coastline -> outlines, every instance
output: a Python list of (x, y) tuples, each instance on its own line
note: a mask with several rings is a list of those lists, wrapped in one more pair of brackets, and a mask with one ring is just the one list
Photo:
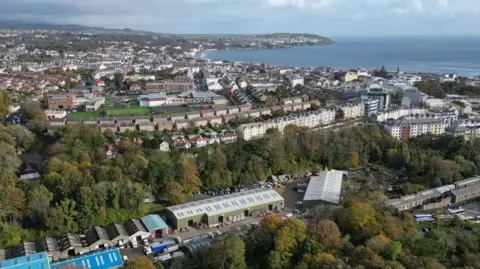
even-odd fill
[[(291, 46), (287, 47), (269, 48), (247, 48), (243, 49), (239, 48), (231, 49), (209, 49), (203, 50), (198, 52), (198, 55), (199, 59), (209, 61), (225, 61), (243, 63), (248, 63), (245, 61), (234, 61), (225, 59), (221, 60), (214, 60), (210, 58), (208, 58), (208, 53), (211, 52), (229, 52), (234, 51), (232, 52), (259, 51), (263, 51), (286, 50), (290, 50), (295, 48), (308, 47), (319, 47), (330, 46), (336, 43), (332, 41), (332, 42), (328, 44), (306, 45)], [(270, 66), (282, 66), (294, 68), (299, 66), (293, 66), (278, 65), (270, 63), (269, 63), (264, 62)], [(256, 64), (260, 64), (263, 62), (252, 62), (252, 63)], [(318, 68), (312, 66), (309, 68)]]
[(459, 76), (468, 77), (478, 77), (480, 73), (480, 50), (477, 45), (480, 38), (460, 40), (444, 37), (439, 44), (438, 39), (420, 38), (403, 40), (398, 38), (378, 39), (370, 39), (344, 38), (332, 44), (336, 46), (319, 45), (315, 46), (298, 46), (279, 49), (262, 48), (256, 49), (228, 49), (224, 50), (212, 49), (202, 51), (200, 59), (211, 61), (224, 61), (244, 63), (266, 64), (274, 66), (297, 68), (330, 68), (336, 70), (363, 69), (372, 70), (379, 70), (383, 65), (388, 71), (395, 72), (398, 66), (402, 72), (413, 74), (444, 74), (455, 73)]

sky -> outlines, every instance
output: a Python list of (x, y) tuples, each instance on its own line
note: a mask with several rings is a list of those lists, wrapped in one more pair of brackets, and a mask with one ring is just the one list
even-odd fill
[(396, 36), (407, 35), (411, 36), (424, 35), (480, 35), (480, 0), (79, 0), (0, 0), (0, 19), (60, 24), (76, 24), (120, 29), (126, 28), (176, 34), (185, 33), (253, 34), (260, 33), (286, 32), (311, 33), (329, 36)]

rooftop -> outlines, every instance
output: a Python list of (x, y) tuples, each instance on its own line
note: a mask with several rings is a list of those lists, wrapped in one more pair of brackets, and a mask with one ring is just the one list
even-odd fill
[(168, 226), (165, 222), (159, 215), (155, 214), (149, 214), (151, 215), (144, 216), (141, 220), (148, 231), (151, 232), (164, 229), (166, 228), (168, 231)]
[(398, 207), (399, 206), (406, 204), (408, 204), (419, 201), (423, 201), (438, 197), (440, 197), (442, 194), (455, 189), (455, 185), (451, 184), (453, 185), (446, 185), (431, 189), (427, 190), (414, 194), (407, 195), (396, 199), (390, 199), (386, 202), (390, 205)]
[(118, 237), (127, 237), (129, 236), (123, 225), (119, 224), (112, 223), (105, 227), (105, 228), (110, 240), (112, 240)]
[(58, 243), (56, 239), (51, 237), (46, 237), (36, 242), (36, 245), (37, 251), (57, 252), (59, 251)]
[(5, 269), (21, 269), (25, 268), (34, 269), (48, 269), (49, 265), (48, 256), (46, 252), (41, 252), (34, 254), (20, 257), (3, 261), (0, 261), (0, 268)]
[(141, 222), (137, 219), (133, 219), (126, 221), (124, 225), (125, 229), (130, 236), (138, 232), (147, 232), (145, 228)]
[(456, 196), (458, 197), (459, 196), (465, 195), (480, 191), (480, 183), (477, 182), (476, 184), (469, 185), (466, 187), (454, 190), (452, 190), (452, 193)]
[(139, 99), (162, 99), (167, 98), (167, 94), (164, 92), (160, 93), (154, 93), (146, 95), (143, 95), (139, 96)]
[(463, 180), (455, 182), (455, 184), (457, 187), (462, 186), (466, 186), (475, 184), (480, 183), (480, 177), (478, 176), (476, 177), (470, 178)]
[(259, 188), (223, 196), (210, 198), (202, 200), (169, 207), (166, 209), (174, 214), (177, 219), (182, 219), (193, 216), (205, 214), (212, 216), (226, 213), (232, 211), (245, 209), (269, 203), (278, 202), (283, 202), (284, 200), (277, 192), (271, 189), (267, 189)]
[(120, 253), (118, 249), (111, 249), (106, 251), (96, 252), (82, 256), (78, 256), (72, 259), (59, 261), (52, 264), (50, 268), (53, 269), (62, 268), (68, 266), (76, 268), (96, 269), (115, 268), (121, 267), (123, 265), (123, 261)]
[(319, 176), (312, 176), (309, 183), (304, 197), (304, 201), (315, 200), (320, 200), (329, 202), (334, 204), (338, 204), (340, 199), (341, 187), (343, 179), (343, 171), (332, 170), (330, 171), (322, 171)]

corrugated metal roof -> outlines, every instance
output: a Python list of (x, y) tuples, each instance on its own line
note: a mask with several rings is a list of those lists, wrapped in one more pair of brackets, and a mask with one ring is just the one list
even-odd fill
[(304, 201), (317, 200), (321, 200), (336, 204), (338, 204), (340, 199), (341, 188), (343, 177), (343, 171), (332, 170), (330, 171), (322, 171), (319, 176), (312, 176), (304, 196)]
[(166, 208), (173, 213), (177, 219), (182, 219), (194, 216), (206, 214), (210, 216), (218, 215), (233, 211), (241, 210), (260, 205), (276, 202), (283, 202), (284, 200), (277, 192), (271, 189), (254, 189), (246, 191), (223, 196), (215, 197), (203, 200), (188, 203)]
[(45, 252), (42, 252), (34, 254), (20, 257), (3, 261), (0, 261), (0, 268), (5, 269), (49, 269), (49, 265), (47, 253)]
[(123, 261), (120, 253), (118, 249), (112, 249), (104, 251), (97, 252), (67, 260), (56, 262), (51, 265), (51, 269), (57, 269), (62, 268), (66, 266), (71, 266), (76, 268), (97, 269), (104, 269), (117, 268), (123, 265)]
[(166, 228), (168, 231), (168, 226), (165, 222), (159, 215), (155, 214), (151, 214), (141, 218), (141, 220), (145, 226), (148, 231), (151, 232), (164, 229)]
[(480, 177), (474, 177), (470, 178), (463, 180), (455, 182), (455, 185), (460, 186), (462, 186), (476, 184), (480, 181)]

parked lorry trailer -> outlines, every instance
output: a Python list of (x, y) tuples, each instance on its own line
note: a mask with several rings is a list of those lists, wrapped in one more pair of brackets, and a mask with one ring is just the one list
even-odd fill
[(150, 245), (151, 246), (146, 246), (144, 247), (144, 251), (146, 255), (155, 254), (159, 253), (164, 252), (164, 250), (171, 246), (176, 245), (176, 242), (172, 240), (165, 240), (167, 241), (157, 242), (156, 242)]

